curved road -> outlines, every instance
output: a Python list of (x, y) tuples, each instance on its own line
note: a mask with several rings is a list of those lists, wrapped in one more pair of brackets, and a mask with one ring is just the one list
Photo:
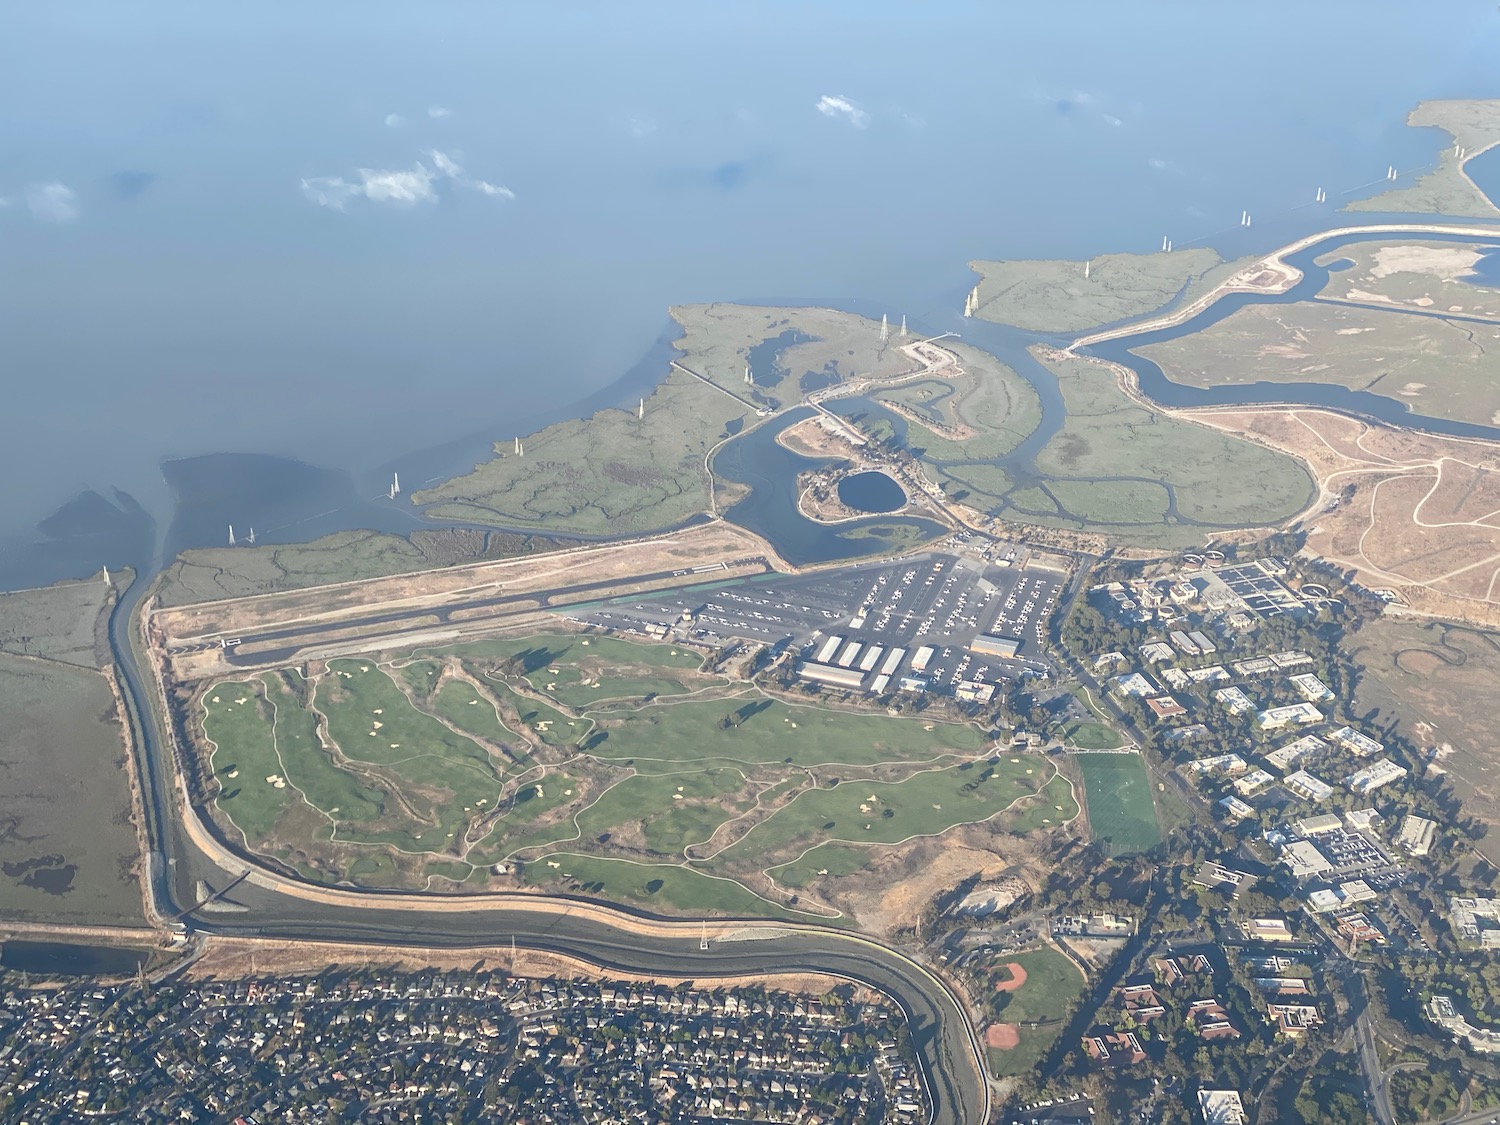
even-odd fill
[(515, 940), (518, 947), (579, 957), (607, 970), (678, 976), (755, 976), (792, 972), (825, 973), (868, 985), (888, 994), (905, 1013), (936, 1125), (983, 1125), (991, 1109), (982, 1048), (962, 1003), (940, 979), (906, 956), (870, 938), (811, 925), (746, 919), (732, 939), (716, 940), (703, 950), (697, 923), (651, 918), (651, 933), (640, 933), (629, 913), (562, 897), (525, 896), (527, 908), (506, 907), (501, 896), (475, 897), (472, 910), (426, 910), (310, 901), (275, 889), (275, 878), (237, 885), (232, 895), (243, 911), (194, 911), (198, 879), (221, 888), (229, 881), (223, 867), (196, 845), (174, 820), (172, 765), (153, 686), (143, 682), (131, 637), (144, 589), (144, 582), (116, 605), (108, 631), (131, 724), (149, 845), (147, 880), (155, 909), (165, 917), (178, 916), (193, 931), (217, 935), (462, 948), (495, 947)]

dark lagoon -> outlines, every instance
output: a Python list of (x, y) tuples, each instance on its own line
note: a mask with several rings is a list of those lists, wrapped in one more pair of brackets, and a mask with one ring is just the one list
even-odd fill
[(905, 492), (899, 483), (885, 473), (877, 471), (867, 471), (846, 476), (839, 481), (837, 489), (839, 500), (849, 508), (868, 513), (886, 513), (898, 511), (905, 506), (907, 499)]

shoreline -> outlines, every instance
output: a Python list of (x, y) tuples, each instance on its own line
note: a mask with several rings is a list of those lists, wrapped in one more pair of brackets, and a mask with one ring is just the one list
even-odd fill
[[(1238, 293), (1263, 293), (1277, 295), (1288, 291), (1304, 278), (1302, 271), (1284, 261), (1285, 257), (1324, 242), (1351, 235), (1410, 234), (1434, 234), (1500, 238), (1500, 225), (1487, 227), (1435, 224), (1369, 224), (1338, 227), (1302, 237), (1251, 263), (1206, 294), (1182, 308), (1082, 335), (1060, 350), (1074, 356), (1079, 349), (1116, 339), (1179, 326), (1207, 309), (1224, 297)], [(1276, 271), (1285, 281), (1278, 287), (1247, 285), (1245, 281), (1267, 270)]]

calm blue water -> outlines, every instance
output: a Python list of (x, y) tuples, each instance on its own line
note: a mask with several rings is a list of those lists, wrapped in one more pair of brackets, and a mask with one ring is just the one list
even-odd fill
[[(1420, 98), (1491, 95), (1500, 21), (1493, 4), (1453, 0), (1438, 21), (1419, 4), (1345, 1), (1240, 5), (766, 3), (550, 4), (7, 5), (0, 19), (0, 424), (0, 587), (45, 580), (224, 535), (221, 523), (272, 519), (307, 532), (341, 520), (400, 526), (405, 517), (378, 504), (393, 468), (408, 486), (472, 465), (491, 441), (595, 404), (626, 401), (663, 372), (670, 304), (749, 297), (813, 300), (944, 324), (961, 302), (972, 257), (1075, 256), (1207, 239), (1227, 256), (1270, 247), (1336, 220), (1308, 202), (1321, 184), (1335, 201), (1379, 187), (1384, 167), (1428, 164), (1444, 141), (1401, 124)], [(1258, 76), (1252, 97), (1227, 97), (1225, 75)], [(36, 526), (87, 489), (100, 499), (73, 505), (43, 533)], [(1257, 216), (1249, 232), (1234, 225), (1243, 207)], [(186, 459), (173, 487), (162, 465)], [(201, 475), (215, 491), (182, 494)]]

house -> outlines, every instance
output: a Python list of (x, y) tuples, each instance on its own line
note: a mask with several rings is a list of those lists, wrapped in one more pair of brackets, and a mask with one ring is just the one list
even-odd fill
[(1121, 985), (1116, 991), (1124, 1010), (1138, 1022), (1148, 1022), (1165, 1014), (1165, 1008), (1158, 998), (1152, 982)]
[(1164, 987), (1170, 988), (1187, 978), (1188, 973), (1212, 973), (1212, 966), (1206, 957), (1200, 954), (1158, 958), (1154, 960), (1154, 966), (1162, 979)]
[(1132, 697), (1143, 698), (1157, 694), (1157, 688), (1149, 679), (1140, 673), (1136, 672), (1117, 677), (1112, 681), (1117, 691), (1121, 694)]
[(1103, 1034), (1083, 1037), (1082, 1044), (1085, 1053), (1096, 1062), (1119, 1067), (1136, 1065), (1145, 1060), (1146, 1055), (1133, 1032), (1107, 1032)]
[(1305, 880), (1321, 876), (1333, 870), (1333, 865), (1311, 842), (1304, 840), (1297, 840), (1289, 843), (1282, 849), (1281, 860), (1287, 864), (1296, 880)]
[(1265, 755), (1264, 761), (1283, 775), (1299, 762), (1327, 750), (1327, 744), (1315, 735), (1305, 735)]
[(1205, 1125), (1246, 1125), (1247, 1117), (1239, 1093), (1232, 1090), (1205, 1090), (1198, 1091), (1198, 1101)]
[(1186, 709), (1173, 696), (1165, 695), (1146, 699), (1146, 705), (1159, 720), (1176, 717), (1186, 714)]
[(1450, 897), (1450, 921), (1456, 938), (1461, 942), (1479, 945), (1483, 949), (1500, 949), (1500, 900), (1459, 897)]
[(1385, 944), (1385, 935), (1364, 912), (1353, 912), (1336, 916), (1334, 920), (1337, 931), (1354, 942), (1367, 941), (1378, 944)]
[(1255, 808), (1236, 796), (1229, 796), (1219, 800), (1219, 805), (1224, 808), (1231, 817), (1242, 820), (1252, 818), (1257, 814)]
[(1382, 743), (1363, 734), (1348, 726), (1343, 726), (1329, 734), (1328, 740), (1358, 758), (1366, 758), (1382, 752), (1384, 748)]
[(1258, 713), (1256, 721), (1263, 730), (1276, 730), (1287, 726), (1323, 723), (1325, 716), (1313, 703), (1303, 702), (1296, 704), (1271, 708)]
[(1207, 861), (1196, 872), (1192, 881), (1195, 885), (1228, 890), (1232, 899), (1237, 899), (1241, 891), (1254, 883), (1254, 875), (1227, 868), (1217, 862)]
[(1298, 834), (1305, 838), (1312, 838), (1340, 830), (1343, 826), (1343, 822), (1337, 814), (1320, 814), (1312, 817), (1301, 818), (1295, 822), (1294, 826)]
[(1196, 760), (1184, 764), (1183, 769), (1200, 776), (1213, 773), (1222, 773), (1232, 776), (1246, 771), (1249, 767), (1242, 757), (1234, 753), (1230, 753)]
[(1211, 697), (1233, 715), (1238, 715), (1254, 710), (1254, 704), (1242, 689), (1238, 687), (1228, 687), (1215, 690)]
[(1301, 1038), (1310, 1030), (1322, 1026), (1323, 1022), (1316, 1007), (1308, 1004), (1294, 1003), (1268, 1002), (1267, 1007), (1268, 1019), (1276, 1025), (1277, 1033), (1290, 1038)]
[(1408, 772), (1406, 768), (1396, 764), (1389, 759), (1381, 760), (1345, 778), (1344, 784), (1351, 792), (1362, 795), (1404, 778)]
[(1300, 770), (1283, 778), (1282, 785), (1296, 797), (1316, 803), (1326, 800), (1333, 795), (1333, 788), (1305, 771)]
[(1200, 1037), (1205, 1040), (1236, 1039), (1240, 1038), (1240, 1032), (1231, 1022), (1227, 1011), (1216, 998), (1194, 1000), (1189, 1006), (1186, 1013), (1186, 1022), (1192, 1025)]
[(1172, 647), (1158, 640), (1151, 640), (1143, 644), (1139, 651), (1141, 658), (1148, 663), (1158, 664), (1176, 657)]
[(1310, 672), (1290, 676), (1289, 681), (1292, 686), (1304, 700), (1315, 703), (1320, 702), (1331, 701), (1334, 697), (1334, 693), (1315, 675)]
[(1240, 796), (1247, 797), (1252, 795), (1274, 782), (1275, 777), (1263, 769), (1258, 768), (1245, 776), (1234, 781), (1233, 787)]

